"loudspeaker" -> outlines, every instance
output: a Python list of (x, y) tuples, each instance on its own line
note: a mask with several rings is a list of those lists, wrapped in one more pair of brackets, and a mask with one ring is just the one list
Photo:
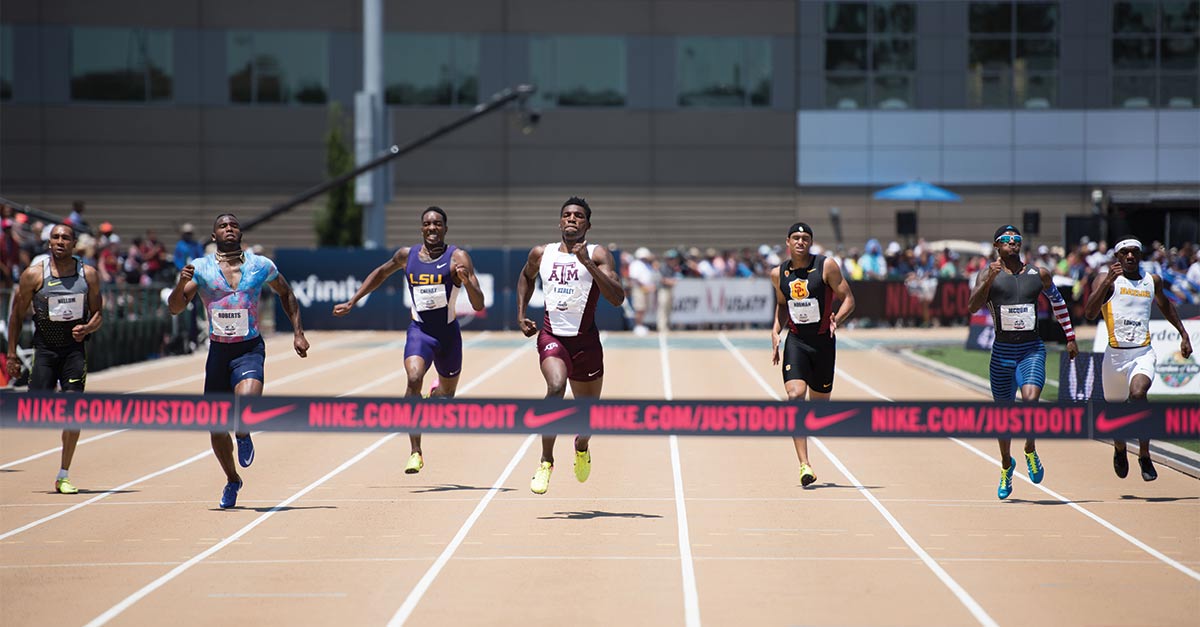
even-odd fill
[(1024, 235), (1035, 236), (1040, 234), (1040, 210), (1024, 210), (1022, 222), (1022, 232)]
[(916, 235), (917, 231), (917, 217), (915, 211), (896, 211), (896, 230), (898, 235)]

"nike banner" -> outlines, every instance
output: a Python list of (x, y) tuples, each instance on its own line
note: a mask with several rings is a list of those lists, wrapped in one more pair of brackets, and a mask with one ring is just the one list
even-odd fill
[(207, 396), (24, 393), (0, 391), (0, 428), (167, 429), (223, 431), (250, 430), (314, 432), (384, 432), (731, 435), (736, 436), (961, 437), (1122, 438), (1193, 439), (1200, 437), (1200, 408), (1194, 403), (1107, 403), (1100, 401), (1026, 404), (985, 402), (795, 402), (710, 400), (683, 401), (635, 400), (451, 399)]

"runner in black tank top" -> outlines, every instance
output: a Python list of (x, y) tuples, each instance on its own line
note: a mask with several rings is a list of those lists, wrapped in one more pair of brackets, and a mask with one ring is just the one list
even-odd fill
[[(95, 268), (85, 265), (72, 255), (76, 241), (74, 230), (68, 225), (55, 225), (51, 231), (48, 256), (41, 261), (36, 261), (22, 272), (9, 315), (8, 373), (12, 378), (20, 375), (21, 365), (17, 355), (18, 340), (26, 313), (32, 303), (34, 311), (34, 358), (30, 374), (29, 389), (51, 391), (58, 387), (65, 392), (82, 392), (85, 386), (86, 372), (85, 339), (102, 325), (102, 298), (99, 287), (100, 281)], [(56, 493), (73, 494), (79, 492), (69, 480), (68, 473), (79, 436), (80, 430), (63, 430), (62, 435), (61, 465), (55, 484)]]
[[(780, 365), (780, 334), (786, 325), (787, 331), (784, 347), (782, 373), (789, 400), (828, 400), (832, 391), (836, 350), (835, 331), (854, 310), (854, 297), (836, 262), (821, 255), (810, 255), (813, 238), (812, 228), (804, 223), (796, 223), (790, 227), (786, 241), (791, 258), (770, 272), (776, 287), (777, 309), (772, 333), (773, 364)], [(800, 464), (801, 485), (807, 486), (817, 480), (809, 462), (806, 437), (796, 437), (794, 444)], [(832, 308), (835, 302), (841, 302), (835, 313)]]

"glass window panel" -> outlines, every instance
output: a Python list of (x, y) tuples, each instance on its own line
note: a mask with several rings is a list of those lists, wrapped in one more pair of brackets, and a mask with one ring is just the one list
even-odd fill
[(1169, 108), (1191, 108), (1200, 107), (1200, 79), (1194, 74), (1189, 75), (1162, 75), (1161, 80), (1161, 98), (1162, 106)]
[(1187, 33), (1194, 34), (1200, 32), (1200, 1), (1194, 0), (1188, 2), (1163, 2), (1161, 7), (1162, 15), (1162, 31), (1172, 33)]
[(598, 107), (622, 106), (626, 103), (627, 85), (626, 47), (624, 38), (612, 36), (547, 36), (534, 38), (531, 43), (531, 76), (538, 89), (536, 99), (542, 106), (575, 106)]
[(969, 7), (969, 32), (974, 33), (1009, 33), (1013, 31), (1012, 14), (1012, 5), (1008, 2), (972, 2)]
[(1156, 81), (1154, 75), (1120, 75), (1113, 78), (1113, 105), (1117, 107), (1130, 108), (1146, 108), (1155, 106), (1155, 87)]
[(1118, 2), (1113, 5), (1113, 33), (1156, 33), (1156, 6), (1154, 2)]
[(985, 74), (976, 72), (969, 74), (967, 84), (968, 92), (967, 103), (969, 107), (980, 108), (1010, 108), (1010, 74)]
[(1017, 32), (1024, 33), (1057, 33), (1058, 11), (1057, 3), (1049, 2), (1039, 2), (1035, 3), (1016, 3)]
[(872, 69), (883, 71), (915, 71), (915, 41), (910, 39), (880, 39), (873, 42), (873, 50)]
[(478, 97), (479, 39), (472, 35), (425, 34), (408, 34), (391, 33), (384, 36), (386, 103), (398, 105), (441, 106), (461, 104), (476, 104)]
[(1008, 69), (1011, 64), (1011, 54), (1012, 48), (1011, 41), (1007, 39), (970, 39), (969, 44), (969, 67), (973, 69), (997, 70)]
[(318, 32), (276, 31), (230, 31), (227, 35), (227, 72), (230, 88), (230, 101), (235, 102), (321, 104), (328, 100), (328, 71), (327, 34)]
[(1155, 47), (1155, 40), (1147, 38), (1113, 39), (1112, 58), (1113, 67), (1117, 69), (1154, 69), (1156, 60)]
[(825, 80), (825, 99), (827, 108), (840, 109), (857, 109), (866, 107), (867, 99), (867, 80), (865, 76), (827, 76)]
[(1015, 66), (1030, 70), (1044, 71), (1057, 69), (1059, 52), (1057, 40), (1048, 39), (1018, 39), (1016, 43), (1016, 53)]
[(837, 39), (835, 40), (826, 40), (825, 70), (830, 71), (865, 71), (867, 67), (867, 39)]
[(1013, 81), (1014, 93), (1015, 106), (1031, 109), (1055, 107), (1057, 99), (1057, 74), (1034, 74), (1025, 76), (1016, 76)]
[(873, 99), (875, 107), (881, 109), (906, 109), (911, 107), (913, 103), (913, 89), (911, 77), (906, 75), (881, 75), (875, 77), (873, 83)]
[(1200, 38), (1165, 38), (1160, 41), (1161, 49), (1161, 68), (1167, 70), (1194, 70), (1200, 67)]
[(11, 26), (5, 25), (0, 25), (0, 100), (8, 100), (12, 98), (13, 57), (14, 46), (13, 41), (13, 30)]
[(769, 106), (771, 92), (771, 59), (769, 39), (763, 38), (717, 37), (682, 37), (677, 39), (678, 103), (682, 106), (713, 106), (718, 107)]
[(867, 3), (849, 3), (827, 2), (825, 6), (825, 25), (827, 33), (865, 34), (867, 30)]
[(173, 63), (172, 33), (168, 30), (97, 27), (78, 27), (71, 30), (71, 68), (70, 91), (72, 100), (129, 101), (141, 101), (167, 99), (171, 98)]
[(871, 5), (874, 32), (878, 33), (899, 34), (910, 34), (915, 32), (916, 6), (911, 2), (879, 2)]

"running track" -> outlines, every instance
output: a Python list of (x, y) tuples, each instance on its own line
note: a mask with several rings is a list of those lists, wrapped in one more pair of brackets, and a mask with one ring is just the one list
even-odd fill
[[(1112, 475), (1110, 448), (1096, 441), (1046, 441), (1039, 444), (1048, 473), (1040, 489), (1021, 478), (1007, 503), (993, 496), (998, 473), (994, 441), (830, 439), (809, 443), (819, 478), (813, 489), (801, 489), (788, 439), (611, 437), (593, 439), (593, 476), (582, 486), (573, 478), (570, 438), (561, 438), (550, 493), (538, 497), (527, 490), (541, 447), (526, 436), (425, 436), (426, 468), (418, 475), (402, 474), (409, 447), (405, 436), (262, 434), (236, 510), (215, 508), (223, 480), (203, 433), (84, 432), (72, 472), (79, 496), (52, 494), (58, 431), (7, 430), (0, 435), (0, 625), (200, 625), (218, 622), (275, 625), (975, 625), (1196, 625), (1200, 606), (1200, 482), (1161, 466), (1155, 483)], [(606, 339), (605, 395), (614, 398), (763, 398), (783, 391), (764, 333), (687, 333), (643, 339), (616, 333)], [(298, 359), (285, 336), (268, 340), (267, 394), (398, 394), (404, 385), (400, 362), (403, 334), (313, 332), (310, 359)], [(839, 356), (835, 399), (978, 399), (981, 395), (915, 368), (888, 352), (852, 349), (869, 332), (845, 332)], [(538, 397), (544, 393), (532, 341), (506, 333), (468, 333), (461, 396)], [(96, 373), (88, 383), (93, 391), (199, 392), (202, 355)]]

